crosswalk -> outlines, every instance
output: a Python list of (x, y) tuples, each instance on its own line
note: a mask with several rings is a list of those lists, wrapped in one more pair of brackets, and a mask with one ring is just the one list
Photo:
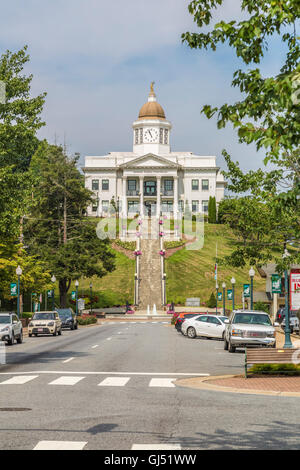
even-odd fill
[[(130, 383), (135, 387), (137, 384), (137, 376), (132, 377), (126, 376), (109, 376), (104, 378), (101, 382), (96, 385), (99, 387), (124, 387)], [(75, 386), (89, 377), (84, 376), (73, 375), (62, 375), (47, 383), (46, 385), (57, 386)], [(143, 385), (151, 388), (155, 387), (162, 388), (176, 388), (173, 382), (177, 379), (174, 377), (152, 377), (143, 381)], [(13, 385), (18, 386), (25, 385), (31, 382), (39, 380), (40, 375), (20, 375), (12, 377), (0, 382), (0, 386), (9, 386)]]
[[(42, 440), (37, 443), (33, 449), (34, 450), (70, 450), (83, 450), (87, 446), (88, 442), (84, 441), (58, 441)], [(158, 450), (179, 451), (183, 447), (178, 443), (141, 443), (137, 444), (133, 443), (130, 450), (143, 450), (148, 451)]]

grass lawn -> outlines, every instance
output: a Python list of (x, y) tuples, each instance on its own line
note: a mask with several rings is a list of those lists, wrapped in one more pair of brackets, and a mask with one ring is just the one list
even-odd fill
[[(200, 297), (201, 302), (208, 301), (211, 293), (215, 291), (214, 269), (215, 263), (216, 243), (218, 243), (218, 258), (229, 255), (232, 250), (233, 244), (233, 236), (231, 230), (223, 225), (205, 223), (204, 245), (201, 250), (191, 251), (184, 249), (178, 251), (166, 260), (167, 288), (167, 301), (184, 304), (187, 297)], [(230, 281), (233, 275), (236, 279), (235, 294), (236, 306), (242, 306), (242, 287), (243, 283), (250, 283), (248, 273), (250, 266), (243, 268), (233, 268), (229, 266), (222, 266), (218, 265), (218, 282), (220, 291), (223, 282), (225, 281), (227, 289), (232, 287)], [(257, 274), (254, 279), (254, 286), (257, 291), (265, 291), (265, 281)], [(232, 302), (226, 300), (226, 309)]]

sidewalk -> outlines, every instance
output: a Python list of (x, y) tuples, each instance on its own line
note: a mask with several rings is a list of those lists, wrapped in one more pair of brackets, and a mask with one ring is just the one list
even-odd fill
[[(226, 376), (210, 377), (186, 379), (180, 379), (176, 381), (176, 385), (200, 390), (236, 393), (249, 394), (271, 395), (275, 396), (298, 397), (300, 398), (300, 376), (285, 376), (263, 375), (251, 376), (246, 379), (243, 375), (236, 376), (232, 375), (228, 375)], [(284, 333), (278, 330), (276, 339), (277, 341), (277, 348), (282, 348), (284, 344)], [(300, 348), (300, 338), (296, 335), (291, 335), (291, 338), (294, 348)]]

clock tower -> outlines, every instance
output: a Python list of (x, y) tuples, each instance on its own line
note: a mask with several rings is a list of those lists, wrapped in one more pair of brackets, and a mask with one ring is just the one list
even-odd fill
[(161, 154), (170, 154), (170, 132), (172, 127), (170, 122), (166, 120), (164, 111), (160, 104), (156, 101), (156, 95), (153, 88), (154, 82), (152, 82), (151, 85), (148, 100), (142, 107), (139, 113), (138, 119), (133, 124), (133, 152), (139, 155), (144, 155), (148, 153)]

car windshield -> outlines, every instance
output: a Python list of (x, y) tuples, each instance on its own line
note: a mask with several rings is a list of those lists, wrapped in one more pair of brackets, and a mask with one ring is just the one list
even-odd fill
[(11, 323), (10, 318), (10, 316), (6, 315), (8, 316), (3, 316), (5, 315), (1, 316), (0, 317), (0, 324), (7, 324)]
[(33, 320), (53, 320), (55, 319), (55, 315), (52, 313), (36, 313), (33, 318)]
[(258, 314), (248, 313), (250, 314), (246, 314), (242, 313), (244, 314), (237, 314), (235, 315), (233, 323), (248, 324), (253, 324), (260, 325), (271, 326), (272, 324), (268, 315)]
[(65, 313), (59, 313), (59, 317), (62, 318), (72, 318), (72, 317), (71, 313), (63, 312)]

